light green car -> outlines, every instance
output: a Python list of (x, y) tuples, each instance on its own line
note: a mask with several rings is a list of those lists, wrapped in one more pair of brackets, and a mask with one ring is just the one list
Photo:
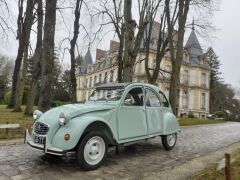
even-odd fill
[(70, 152), (74, 151), (79, 165), (86, 170), (90, 170), (98, 168), (104, 162), (109, 147), (114, 146), (119, 147), (128, 145), (159, 136), (161, 136), (164, 149), (170, 150), (175, 146), (177, 139), (177, 135), (180, 131), (179, 123), (173, 113), (167, 99), (157, 86), (140, 83), (120, 83), (118, 84), (110, 84), (98, 86), (85, 104), (70, 104), (54, 108), (44, 113), (37, 110), (33, 114), (35, 121), (31, 134), (26, 129), (25, 143), (34, 148), (41, 150), (47, 154), (63, 156)]

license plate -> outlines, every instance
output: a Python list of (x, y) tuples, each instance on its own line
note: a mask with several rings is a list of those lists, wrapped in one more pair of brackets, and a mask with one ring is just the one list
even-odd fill
[(45, 137), (36, 136), (35, 134), (34, 138), (34, 142), (38, 144), (44, 144), (44, 139)]

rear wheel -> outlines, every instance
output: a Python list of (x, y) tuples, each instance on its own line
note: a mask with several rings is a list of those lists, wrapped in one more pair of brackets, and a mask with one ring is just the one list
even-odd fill
[(168, 150), (166, 151), (173, 149), (176, 144), (177, 140), (177, 133), (172, 134), (166, 135), (161, 136), (162, 140), (162, 144), (165, 150)]
[(108, 147), (105, 134), (97, 131), (92, 131), (85, 135), (83, 139), (81, 141), (76, 151), (76, 158), (79, 164), (83, 169), (87, 170), (91, 170), (96, 169), (101, 166), (101, 165), (104, 161), (106, 157), (106, 155), (108, 151)]

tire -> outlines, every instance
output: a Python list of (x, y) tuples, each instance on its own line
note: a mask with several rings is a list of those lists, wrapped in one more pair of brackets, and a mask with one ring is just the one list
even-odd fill
[(93, 131), (88, 133), (83, 137), (76, 150), (76, 159), (79, 165), (85, 170), (92, 170), (96, 169), (100, 167), (104, 161), (106, 157), (106, 155), (108, 151), (108, 146), (105, 134), (101, 132), (97, 131)]
[(163, 148), (168, 151), (172, 149), (173, 149), (176, 144), (177, 140), (177, 133), (172, 134), (166, 135), (161, 136)]

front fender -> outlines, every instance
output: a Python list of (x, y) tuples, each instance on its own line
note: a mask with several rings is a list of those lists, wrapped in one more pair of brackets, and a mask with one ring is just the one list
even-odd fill
[[(64, 150), (70, 150), (74, 148), (76, 146), (80, 139), (84, 131), (88, 126), (90, 124), (96, 121), (99, 121), (104, 123), (109, 127), (110, 131), (111, 129), (108, 123), (108, 122), (101, 118), (97, 117), (89, 116), (85, 117), (81, 116), (83, 117), (77, 117), (73, 119), (72, 119), (65, 125), (60, 127), (54, 136), (52, 141), (52, 145), (55, 147), (60, 148)], [(70, 134), (70, 140), (66, 141), (64, 139), (65, 134)]]
[(165, 115), (164, 113), (163, 120), (163, 135), (166, 135), (180, 132), (180, 127), (177, 119), (174, 114), (173, 114), (169, 112), (168, 111)]

